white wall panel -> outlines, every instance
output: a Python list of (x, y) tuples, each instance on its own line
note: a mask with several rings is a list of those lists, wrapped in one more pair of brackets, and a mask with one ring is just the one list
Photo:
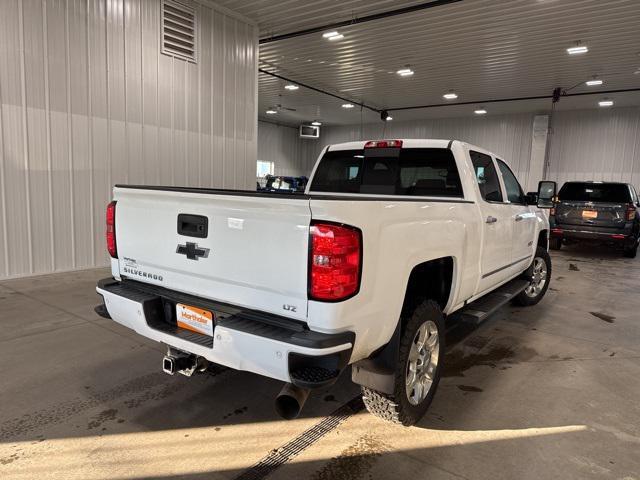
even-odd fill
[(550, 142), (550, 147), (548, 177), (560, 183), (571, 180), (596, 180), (630, 182), (640, 188), (640, 107), (556, 112), (552, 123), (553, 131)]
[(297, 176), (305, 175), (309, 177), (310, 171), (307, 160), (302, 154), (305, 145), (318, 143), (314, 140), (300, 139), (297, 128), (259, 121), (258, 126), (258, 159), (261, 160), (274, 162), (274, 174), (278, 175)]
[(156, 0), (3, 0), (0, 18), (0, 254), (0, 278), (106, 265), (104, 241), (104, 210), (114, 183), (162, 184), (233, 188), (254, 188), (257, 135), (257, 28), (205, 3), (193, 2), (198, 18), (198, 63), (190, 63), (160, 54), (160, 2)]

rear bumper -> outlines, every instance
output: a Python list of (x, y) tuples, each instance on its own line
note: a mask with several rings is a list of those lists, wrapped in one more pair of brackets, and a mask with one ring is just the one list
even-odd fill
[[(261, 312), (250, 311), (130, 280), (118, 281), (110, 278), (99, 281), (96, 290), (104, 299), (104, 308), (97, 307), (96, 311), (150, 339), (166, 344), (177, 349), (203, 357), (212, 362), (235, 369), (251, 372), (307, 388), (321, 387), (333, 383), (339, 374), (349, 362), (356, 335), (351, 332), (328, 334), (311, 331), (301, 322)], [(216, 315), (213, 337), (177, 328), (175, 324), (175, 303), (183, 303), (213, 311)]]
[(632, 228), (616, 229), (606, 229), (594, 227), (572, 226), (552, 226), (551, 233), (552, 237), (581, 241), (589, 241), (622, 245), (633, 244), (636, 240), (632, 233)]

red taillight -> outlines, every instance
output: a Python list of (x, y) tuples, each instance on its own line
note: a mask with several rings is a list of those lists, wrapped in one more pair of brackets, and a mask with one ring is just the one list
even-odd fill
[(376, 141), (370, 141), (366, 142), (364, 148), (401, 148), (403, 144), (402, 140), (378, 140)]
[(310, 226), (310, 260), (309, 297), (316, 300), (331, 301), (343, 300), (357, 293), (360, 283), (361, 261), (362, 248), (360, 231), (353, 227), (324, 223), (315, 223)]
[(626, 236), (622, 234), (614, 234), (610, 235), (611, 238), (619, 240), (622, 240), (626, 238)]
[(627, 207), (626, 214), (626, 220), (629, 221), (633, 221), (635, 218), (636, 212), (636, 208), (633, 204), (629, 204)]
[(552, 228), (551, 230), (553, 234), (563, 234), (563, 229), (561, 228)]
[(113, 258), (117, 258), (117, 251), (115, 231), (116, 202), (117, 201), (113, 201), (108, 204), (106, 212), (106, 237), (107, 247), (109, 255)]

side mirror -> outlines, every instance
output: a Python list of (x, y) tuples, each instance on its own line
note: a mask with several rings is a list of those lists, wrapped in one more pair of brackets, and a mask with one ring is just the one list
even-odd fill
[(536, 192), (528, 192), (525, 196), (525, 200), (527, 205), (537, 205), (538, 201), (538, 193)]
[(548, 209), (552, 208), (554, 205), (554, 200), (556, 196), (556, 182), (550, 181), (540, 181), (538, 186), (537, 201), (537, 205), (539, 208)]

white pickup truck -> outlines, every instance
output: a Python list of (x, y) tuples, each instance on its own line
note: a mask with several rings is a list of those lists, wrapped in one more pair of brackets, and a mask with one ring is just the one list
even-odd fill
[(362, 386), (364, 402), (370, 412), (391, 421), (411, 426), (421, 418), (433, 398), (443, 368), (445, 321), (479, 321), (511, 299), (526, 306), (538, 303), (548, 288), (551, 270), (548, 248), (549, 223), (540, 209), (550, 207), (556, 184), (541, 181), (538, 193), (525, 195), (507, 164), (495, 154), (460, 141), (404, 139), (353, 142), (327, 146), (319, 156), (305, 194), (277, 194), (197, 188), (117, 185), (107, 211), (107, 241), (113, 277), (99, 281), (97, 291), (105, 301), (96, 312), (169, 347), (163, 362), (164, 372), (190, 374), (207, 369), (209, 362), (251, 372), (286, 382), (275, 408), (285, 419), (297, 416), (310, 390), (332, 384), (348, 365), (352, 365), (352, 380)]

